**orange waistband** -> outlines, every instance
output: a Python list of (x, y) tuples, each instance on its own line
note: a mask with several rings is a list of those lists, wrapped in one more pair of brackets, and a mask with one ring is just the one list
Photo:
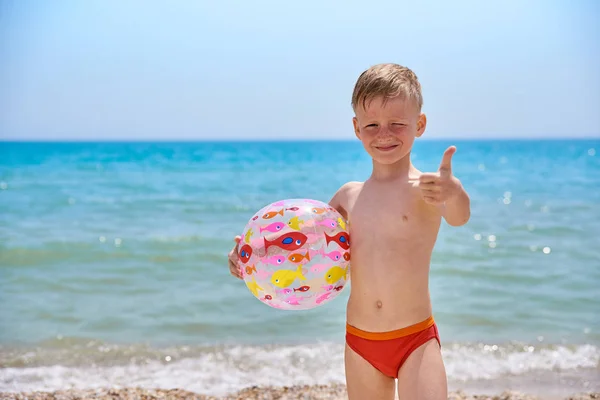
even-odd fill
[(365, 339), (374, 340), (389, 340), (398, 338), (423, 331), (434, 325), (435, 322), (432, 315), (430, 317), (423, 321), (406, 327), (391, 331), (381, 332), (371, 332), (365, 331), (348, 324), (346, 324), (346, 331), (351, 334)]

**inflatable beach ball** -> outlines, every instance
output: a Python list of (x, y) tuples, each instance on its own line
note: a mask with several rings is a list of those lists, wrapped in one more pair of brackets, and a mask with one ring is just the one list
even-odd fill
[(261, 209), (250, 219), (243, 232), (238, 248), (239, 262), (244, 280), (251, 293), (262, 302), (272, 307), (287, 310), (304, 310), (314, 308), (329, 302), (339, 295), (349, 279), (350, 257), (350, 240), (345, 219), (335, 209), (320, 201), (307, 199), (289, 199), (275, 202)]

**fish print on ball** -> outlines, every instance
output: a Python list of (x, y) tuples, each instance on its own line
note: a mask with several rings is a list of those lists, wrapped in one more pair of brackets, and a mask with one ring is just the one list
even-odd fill
[(275, 202), (264, 207), (253, 215), (244, 229), (238, 252), (240, 266), (244, 280), (250, 292), (263, 303), (275, 308), (287, 310), (305, 310), (320, 306), (332, 300), (340, 294), (350, 277), (350, 238), (347, 223), (339, 212), (325, 203), (309, 199), (289, 199)]

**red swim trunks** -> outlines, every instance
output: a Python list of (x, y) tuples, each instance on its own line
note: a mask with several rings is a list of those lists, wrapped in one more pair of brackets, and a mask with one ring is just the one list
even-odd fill
[(346, 323), (346, 342), (351, 349), (388, 377), (396, 378), (399, 370), (411, 353), (419, 347), (435, 337), (441, 347), (439, 333), (437, 327), (432, 317), (429, 318), (423, 321), (407, 327), (392, 331), (382, 332), (369, 332), (361, 330)]

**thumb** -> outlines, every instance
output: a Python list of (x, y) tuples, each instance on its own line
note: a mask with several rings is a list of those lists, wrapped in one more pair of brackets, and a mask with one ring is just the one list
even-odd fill
[(452, 167), (451, 163), (452, 157), (456, 151), (456, 147), (454, 146), (450, 146), (449, 148), (445, 150), (442, 160), (440, 164), (439, 169), (440, 175), (445, 176), (443, 175), (449, 176), (452, 172)]

